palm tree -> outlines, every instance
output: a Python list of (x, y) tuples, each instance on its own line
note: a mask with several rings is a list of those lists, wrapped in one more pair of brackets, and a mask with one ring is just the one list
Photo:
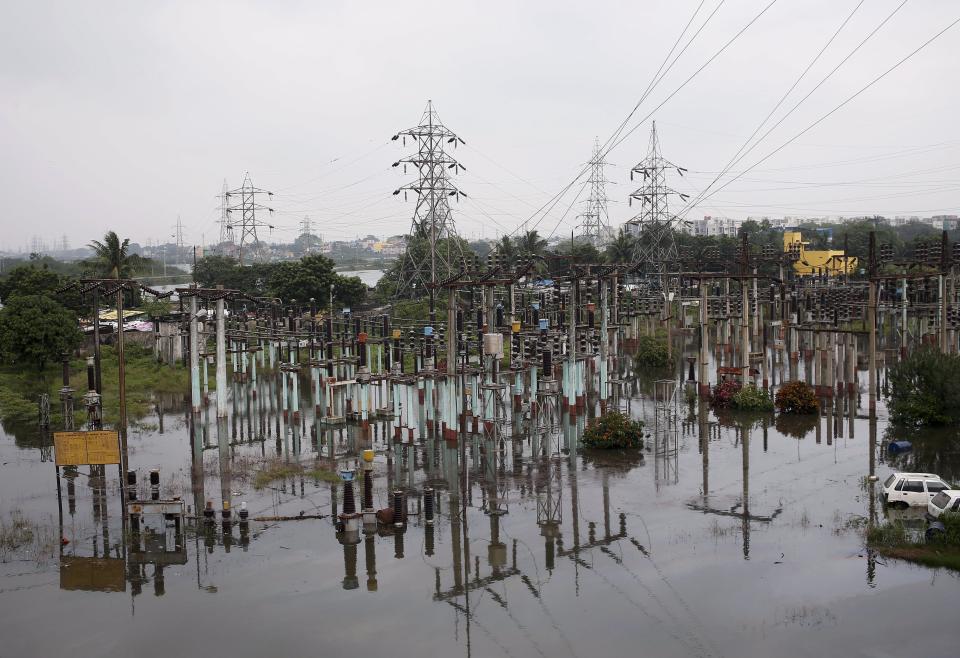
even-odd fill
[(540, 237), (536, 230), (528, 230), (518, 239), (516, 245), (517, 251), (522, 258), (533, 260), (539, 259), (544, 255), (547, 245), (547, 240)]
[(495, 244), (495, 250), (500, 259), (505, 262), (511, 262), (516, 257), (516, 249), (514, 244), (509, 235), (505, 235)]
[(616, 238), (608, 244), (606, 251), (607, 257), (610, 262), (617, 263), (630, 263), (633, 259), (634, 253), (636, 246), (636, 241), (634, 237), (621, 230)]
[[(129, 239), (121, 240), (114, 231), (109, 231), (104, 237), (103, 241), (92, 241), (89, 246), (95, 252), (91, 263), (101, 275), (107, 278), (120, 279), (130, 278), (143, 265), (142, 260), (138, 255), (128, 254)], [(123, 330), (123, 305), (124, 285), (116, 290), (117, 339), (116, 343), (119, 377), (120, 419), (122, 462), (123, 471), (126, 467), (126, 411), (125, 368)], [(97, 354), (96, 358), (99, 363), (99, 343), (96, 347)], [(99, 314), (99, 304), (96, 303), (95, 313)]]
[(122, 242), (114, 231), (110, 231), (104, 235), (103, 242), (95, 240), (88, 245), (94, 252), (93, 264), (99, 273), (107, 278), (124, 279), (129, 278), (142, 267), (142, 259), (137, 255), (128, 253), (129, 238), (125, 238)]

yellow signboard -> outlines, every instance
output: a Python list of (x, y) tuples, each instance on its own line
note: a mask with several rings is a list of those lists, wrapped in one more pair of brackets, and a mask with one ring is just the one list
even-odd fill
[(61, 556), (60, 575), (60, 588), (64, 590), (74, 590), (112, 592), (120, 592), (125, 590), (125, 560), (116, 558), (102, 558)]
[(118, 433), (114, 431), (76, 431), (72, 432), (54, 432), (55, 456), (57, 466), (72, 465), (97, 465), (120, 464), (120, 457)]

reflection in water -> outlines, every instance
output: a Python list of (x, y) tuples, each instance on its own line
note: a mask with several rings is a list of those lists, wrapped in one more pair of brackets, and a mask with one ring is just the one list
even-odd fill
[[(571, 608), (600, 605), (626, 609), (644, 623), (644, 632), (691, 655), (717, 654), (693, 611), (703, 609), (690, 593), (700, 593), (692, 579), (676, 583), (679, 561), (700, 561), (699, 546), (707, 546), (725, 559), (723, 542), (693, 516), (704, 515), (733, 525), (728, 548), (739, 569), (767, 564), (767, 537), (785, 505), (768, 493), (778, 468), (796, 468), (781, 447), (818, 434), (823, 442), (805, 476), (822, 481), (819, 469), (843, 457), (840, 448), (854, 437), (856, 397), (839, 396), (824, 408), (821, 425), (817, 417), (714, 417), (702, 403), (678, 430), (676, 413), (649, 420), (658, 412), (655, 399), (636, 400), (653, 433), (647, 445), (654, 458), (652, 473), (642, 467), (642, 453), (619, 455), (580, 450), (579, 442), (589, 411), (577, 415), (513, 412), (505, 432), (491, 436), (481, 425), (462, 442), (446, 440), (441, 429), (419, 422), (414, 389), (406, 399), (401, 433), (390, 416), (371, 413), (368, 428), (347, 422), (327, 423), (317, 418), (314, 392), (305, 381), (299, 419), (285, 402), (282, 379), (264, 371), (255, 382), (234, 384), (230, 416), (213, 421), (208, 410), (186, 415), (191, 452), (189, 483), (190, 519), (181, 534), (170, 537), (165, 526), (146, 527), (124, 547), (116, 513), (107, 514), (111, 485), (97, 472), (89, 475), (90, 515), (99, 524), (94, 536), (86, 534), (83, 549), (97, 559), (122, 559), (120, 574), (137, 597), (151, 580), (155, 595), (176, 596), (173, 564), (192, 549), (198, 587), (212, 593), (228, 578), (258, 583), (230, 565), (249, 565), (250, 557), (306, 555), (330, 570), (331, 525), (344, 504), (342, 485), (316, 480), (301, 472), (280, 479), (260, 496), (253, 491), (244, 462), (276, 452), (276, 458), (332, 470), (355, 467), (363, 446), (377, 451), (374, 482), (377, 507), (391, 508), (391, 493), (399, 489), (407, 523), (398, 528), (389, 523), (364, 534), (358, 544), (344, 544), (333, 556), (336, 579), (321, 571), (318, 580), (334, 581), (336, 592), (325, 596), (398, 596), (413, 600), (423, 588), (454, 618), (452, 636), (474, 653), (578, 653), (582, 642), (571, 630)], [(944, 470), (952, 458), (944, 448), (913, 438), (921, 450), (894, 458), (896, 464)], [(247, 497), (258, 515), (331, 514), (324, 521), (267, 522), (240, 518), (234, 506)], [(65, 472), (66, 507), (71, 515), (87, 513), (82, 484), (86, 474)], [(424, 487), (435, 489), (436, 522), (427, 525), (424, 514)], [(870, 422), (869, 474), (877, 471), (876, 420)], [(869, 522), (876, 523), (875, 485), (867, 484)], [(867, 584), (877, 586), (877, 561), (867, 553)], [(530, 622), (533, 609), (554, 637), (547, 639)], [(694, 499), (670, 506), (686, 485)], [(361, 549), (367, 588), (359, 587)], [(176, 421), (167, 418), (166, 433), (175, 433)], [(112, 566), (92, 566), (97, 573), (108, 574)], [(288, 554), (290, 538), (303, 542)], [(815, 441), (803, 441), (805, 450), (817, 447)]]

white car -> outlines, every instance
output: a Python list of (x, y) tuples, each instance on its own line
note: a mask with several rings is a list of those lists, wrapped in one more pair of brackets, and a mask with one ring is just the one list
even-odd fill
[(894, 472), (883, 482), (882, 498), (888, 506), (901, 508), (911, 506), (926, 507), (933, 496), (942, 491), (952, 488), (935, 474)]
[(927, 508), (927, 513), (934, 518), (939, 518), (943, 513), (951, 512), (955, 513), (960, 512), (960, 490), (952, 489), (949, 489), (938, 492), (929, 502)]

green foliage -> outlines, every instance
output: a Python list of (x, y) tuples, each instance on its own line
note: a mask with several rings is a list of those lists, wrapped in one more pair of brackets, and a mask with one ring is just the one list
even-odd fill
[(734, 404), (734, 398), (741, 390), (741, 386), (739, 382), (735, 380), (726, 380), (714, 386), (711, 396), (711, 406), (717, 409), (730, 409)]
[(194, 276), (200, 287), (211, 288), (221, 285), (227, 289), (240, 290), (252, 294), (263, 294), (263, 289), (260, 280), (262, 278), (261, 265), (256, 265), (241, 267), (237, 260), (231, 257), (219, 255), (210, 255), (197, 260), (194, 270)]
[[(387, 269), (375, 288), (378, 300), (386, 301), (398, 298), (413, 299), (427, 296), (428, 290), (422, 283), (430, 281), (430, 239), (428, 235), (421, 234), (408, 237), (406, 252), (395, 260)], [(436, 251), (444, 256), (436, 260), (436, 280), (447, 279), (459, 270), (462, 262), (474, 263), (478, 258), (465, 240), (457, 237), (439, 238), (436, 242)], [(416, 288), (409, 285), (401, 289), (401, 285), (416, 283)]]
[(782, 413), (789, 414), (815, 414), (819, 409), (819, 403), (812, 387), (802, 381), (792, 381), (783, 385), (778, 389), (775, 399), (776, 408)]
[(875, 526), (868, 530), (866, 536), (868, 546), (882, 555), (894, 558), (902, 559), (932, 567), (943, 567), (960, 571), (960, 513), (945, 513), (939, 519), (944, 525), (944, 533), (927, 540), (921, 534), (913, 535), (898, 521)]
[(903, 361), (893, 366), (888, 375), (889, 407), (891, 419), (898, 424), (915, 426), (936, 425), (954, 425), (960, 422), (960, 354), (944, 354), (934, 348), (926, 347), (912, 353)]
[(129, 253), (130, 239), (126, 238), (121, 241), (117, 234), (113, 231), (109, 231), (104, 237), (103, 241), (93, 241), (88, 245), (94, 252), (94, 257), (89, 263), (99, 277), (109, 278), (126, 279), (131, 277), (143, 268), (143, 261), (138, 255)]
[(165, 299), (157, 299), (149, 298), (142, 303), (142, 308), (149, 318), (159, 318), (167, 315), (171, 312), (172, 307), (169, 301)]
[(585, 431), (582, 440), (583, 445), (588, 448), (605, 449), (637, 449), (643, 447), (643, 423), (632, 419), (627, 415), (617, 412), (608, 412), (591, 423)]
[(347, 277), (340, 275), (336, 275), (334, 286), (334, 293), (335, 299), (345, 306), (352, 307), (362, 303), (366, 298), (368, 289), (366, 285), (360, 278), (355, 276)]
[(0, 360), (7, 364), (32, 365), (42, 368), (49, 362), (60, 360), (62, 354), (76, 348), (82, 337), (77, 325), (76, 316), (51, 298), (39, 295), (25, 295), (12, 298), (0, 312)]
[(6, 303), (15, 297), (29, 295), (44, 295), (54, 299), (73, 311), (80, 311), (84, 306), (79, 292), (75, 290), (58, 293), (57, 290), (67, 285), (72, 279), (49, 268), (47, 262), (39, 266), (32, 262), (30, 264), (18, 266), (12, 269), (0, 279), (0, 301)]
[(606, 250), (606, 257), (609, 262), (614, 263), (632, 263), (637, 245), (636, 238), (621, 229), (616, 238), (607, 245)]
[(638, 367), (655, 368), (664, 368), (670, 366), (672, 361), (667, 347), (667, 343), (665, 338), (651, 336), (641, 336), (638, 341), (635, 356), (635, 361)]
[(279, 262), (272, 265), (267, 273), (267, 287), (270, 295), (288, 302), (292, 299), (305, 303), (311, 298), (315, 299), (319, 304), (324, 305), (328, 303), (331, 285), (335, 284), (337, 276), (334, 272), (332, 261), (321, 255), (309, 255), (298, 261)]
[(254, 296), (265, 296), (277, 297), (286, 302), (295, 300), (306, 305), (312, 297), (321, 309), (329, 304), (330, 290), (333, 285), (335, 303), (347, 306), (357, 305), (365, 299), (368, 287), (357, 277), (344, 277), (335, 273), (333, 261), (321, 255), (308, 255), (299, 260), (241, 266), (238, 261), (230, 257), (214, 255), (202, 258), (197, 262), (194, 272), (197, 282), (203, 287), (214, 287), (221, 285), (227, 289), (238, 290)]
[(733, 395), (732, 402), (734, 407), (739, 410), (748, 411), (772, 411), (774, 408), (774, 404), (769, 393), (764, 389), (758, 387), (751, 383), (741, 389)]
[(778, 414), (775, 420), (775, 428), (780, 434), (797, 439), (802, 439), (815, 429), (818, 420), (816, 416), (811, 414)]
[(573, 241), (562, 241), (554, 254), (545, 254), (549, 264), (549, 274), (554, 277), (567, 276), (571, 274), (571, 264), (594, 264), (603, 262), (603, 256), (589, 239), (580, 238)]

